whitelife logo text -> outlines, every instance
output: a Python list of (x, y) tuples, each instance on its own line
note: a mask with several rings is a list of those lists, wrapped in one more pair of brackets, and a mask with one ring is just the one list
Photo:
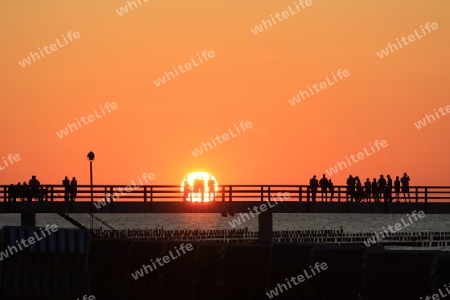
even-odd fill
[(44, 46), (42, 50), (39, 46), (38, 48), (38, 52), (40, 53), (36, 53), (30, 52), (29, 56), (21, 61), (18, 62), (21, 67), (24, 68), (32, 63), (32, 59), (34, 63), (35, 62), (37, 58), (39, 60), (44, 57), (44, 50), (47, 55), (48, 55), (69, 44), (70, 43), (66, 40), (69, 39), (71, 43), (75, 40), (80, 38), (80, 32), (76, 31), (72, 33), (70, 30), (67, 34), (67, 39), (63, 34), (62, 36), (65, 43), (65, 44), (60, 42), (59, 38), (56, 39), (57, 44), (52, 44), (49, 46)]
[(179, 250), (175, 245), (174, 249), (177, 255), (175, 256), (172, 252), (172, 250), (169, 251), (169, 255), (166, 255), (161, 258), (156, 258), (154, 262), (152, 258), (151, 260), (151, 265), (147, 265), (143, 264), (141, 269), (137, 270), (136, 272), (131, 274), (132, 277), (136, 280), (137, 280), (147, 274), (149, 274), (149, 271), (152, 272), (157, 269), (157, 264), (161, 267), (170, 262), (177, 259), (178, 258), (182, 255), (193, 250), (193, 246), (191, 243), (187, 243), (186, 246), (183, 242), (179, 247)]
[[(217, 147), (216, 140), (219, 144), (223, 144), (226, 141), (230, 139), (230, 136), (235, 137), (242, 133), (240, 132), (239, 126), (243, 132), (247, 131), (245, 130), (247, 129), (251, 129), (253, 126), (252, 122), (248, 121), (244, 123), (244, 121), (241, 121), (238, 128), (238, 125), (234, 124), (237, 134), (233, 134), (233, 132), (231, 128), (227, 129), (230, 134), (229, 136), (228, 133), (224, 133), (220, 136), (216, 134), (216, 138), (210, 137), (212, 144), (209, 142), (203, 142), (202, 145), (201, 144), (199, 148), (196, 148), (192, 151), (191, 152), (194, 157), (196, 157), (201, 154), (203, 154), (203, 151), (207, 152), (209, 146), (209, 149), (213, 149), (212, 143), (215, 147)], [(221, 139), (222, 137), (223, 141)]]
[[(101, 117), (106, 115), (105, 109), (110, 114), (111, 110), (115, 110), (119, 107), (118, 106), (116, 102), (112, 102), (111, 105), (108, 101), (105, 105), (104, 109), (101, 104), (100, 107), (102, 114), (98, 114), (98, 113), (96, 109), (94, 109), (94, 114), (90, 114), (86, 117), (82, 116), (80, 119), (83, 124), (86, 125), (93, 122), (97, 119), (101, 118)], [(82, 127), (82, 123), (81, 125), (79, 118), (75, 118), (75, 120), (77, 124), (73, 123), (67, 123), (67, 126), (58, 132), (56, 132), (56, 134), (60, 139), (67, 135), (75, 130), (77, 130)]]

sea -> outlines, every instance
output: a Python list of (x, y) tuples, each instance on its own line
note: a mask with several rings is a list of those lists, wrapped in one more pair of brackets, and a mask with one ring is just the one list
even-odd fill
[[(347, 233), (380, 232), (389, 225), (393, 226), (397, 223), (408, 223), (407, 227), (402, 226), (401, 231), (428, 232), (450, 232), (450, 215), (440, 214), (428, 214), (423, 218), (416, 221), (411, 217), (412, 223), (406, 214), (330, 214), (322, 213), (311, 214), (283, 213), (274, 213), (273, 218), (273, 231), (310, 230), (342, 230)], [(195, 213), (173, 214), (168, 213), (158, 214), (96, 214), (94, 215), (116, 229), (137, 228), (145, 229), (162, 228), (166, 230), (183, 229), (233, 229), (232, 222), (237, 217), (242, 223), (234, 228), (241, 229), (246, 228), (250, 231), (258, 231), (258, 216), (242, 222), (239, 212), (233, 216), (224, 217), (216, 213)], [(72, 224), (56, 214), (36, 214), (36, 226), (43, 226), (55, 224), (60, 228), (76, 228)], [(7, 226), (20, 226), (20, 214), (0, 214), (0, 227)], [(68, 214), (87, 228), (90, 228), (91, 218), (90, 214)], [(105, 225), (94, 219), (93, 224), (94, 228), (100, 227), (107, 229)]]

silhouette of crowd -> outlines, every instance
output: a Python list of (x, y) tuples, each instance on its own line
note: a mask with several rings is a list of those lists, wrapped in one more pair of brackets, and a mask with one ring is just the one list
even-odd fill
[[(193, 198), (200, 198), (203, 203), (205, 199), (205, 181), (204, 177), (198, 176), (193, 182), (192, 186), (186, 177), (184, 178), (183, 185), (184, 196), (183, 197), (184, 201), (190, 200), (191, 202)], [(207, 182), (208, 192), (208, 197), (210, 201), (215, 201), (215, 187), (216, 183), (214, 179), (210, 176)]]
[[(349, 176), (346, 181), (346, 202), (353, 202), (379, 202), (383, 201), (387, 203), (396, 200), (396, 202), (400, 202), (400, 195), (402, 192), (403, 196), (404, 202), (408, 201), (411, 202), (410, 191), (410, 178), (405, 171), (402, 179), (397, 175), (394, 182), (389, 174), (385, 178), (382, 173), (379, 178), (373, 178), (372, 182), (368, 177), (363, 185), (359, 177), (350, 175)], [(318, 181), (315, 174), (309, 181), (309, 191), (311, 195), (312, 202), (316, 202), (318, 189), (320, 188), (321, 196), (320, 198), (322, 202), (332, 201), (334, 196), (334, 187), (331, 179), (327, 179), (324, 173), (323, 177)], [(330, 198), (328, 198), (328, 193), (330, 194)]]
[(77, 195), (77, 181), (75, 177), (74, 176), (70, 182), (67, 176), (65, 176), (64, 181), (63, 179), (62, 184), (64, 188), (64, 200), (67, 202), (75, 202), (75, 199)]
[[(18, 198), (23, 202), (30, 202), (34, 201), (43, 202), (48, 202), (49, 194), (48, 186), (41, 186), (40, 181), (36, 177), (36, 175), (32, 175), (31, 179), (28, 182), (24, 181), (23, 183), (19, 182), (15, 185), (14, 184), (10, 184), (7, 191), (8, 195), (7, 199), (10, 202), (16, 202)], [(62, 183), (65, 193), (64, 197), (65, 201), (69, 201), (74, 202), (77, 194), (77, 181), (75, 177), (72, 178), (72, 181), (69, 181), (68, 177), (66, 176)]]
[(328, 200), (328, 192), (330, 192), (330, 202), (331, 202), (334, 196), (334, 187), (333, 183), (331, 179), (327, 179), (325, 174), (323, 174), (323, 176), (320, 181), (317, 180), (315, 174), (311, 179), (309, 183), (310, 190), (312, 197), (312, 202), (316, 202), (317, 193), (319, 186), (320, 188), (322, 201), (327, 202)]

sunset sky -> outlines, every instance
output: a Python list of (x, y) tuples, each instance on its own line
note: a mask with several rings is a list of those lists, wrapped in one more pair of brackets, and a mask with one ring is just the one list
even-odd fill
[[(206, 170), (214, 175), (220, 184), (307, 184), (312, 175), (320, 176), (328, 169), (379, 140), (387, 141), (387, 146), (331, 176), (336, 185), (344, 183), (349, 174), (373, 178), (381, 174), (402, 175), (406, 171), (411, 178), (410, 185), (450, 185), (450, 116), (442, 116), (419, 130), (414, 124), (441, 107), (450, 106), (450, 0), (313, 1), (296, 13), (255, 35), (251, 30), (275, 14), (296, 9), (293, 0), (261, 1), (184, 1), (140, 0), (141, 5), (120, 15), (116, 12), (128, 2), (123, 0), (97, 1), (0, 1), (0, 85), (1, 137), (0, 158), (20, 154), (20, 160), (8, 166), (0, 159), (0, 185), (29, 180), (34, 173), (43, 184), (60, 183), (64, 176), (76, 176), (80, 185), (89, 183), (89, 163), (86, 156), (89, 151), (95, 152), (94, 179), (97, 184), (126, 184), (144, 173), (154, 173), (152, 184), (179, 184), (187, 173)], [(292, 106), (288, 100), (312, 86), (332, 77), (339, 69), (348, 71), (350, 75)], [(381, 59), (376, 53), (413, 33), (415, 29), (422, 37)], [(179, 64), (183, 66), (193, 60), (199, 65), (157, 87), (154, 82)], [(32, 53), (56, 43), (57, 38), (64, 46), (23, 67), (19, 64)], [(234, 132), (228, 140), (195, 157), (192, 152), (216, 136)], [(92, 121), (60, 138), (57, 134), (71, 123), (93, 114), (95, 109), (100, 117), (91, 117)], [(427, 23), (437, 23), (439, 28), (423, 35), (421, 28)], [(213, 52), (215, 56), (200, 64), (198, 57), (204, 50)], [(252, 127), (238, 133), (234, 127), (242, 121), (251, 122)], [(116, 104), (116, 110), (100, 112), (107, 102)], [(80, 34), (66, 44), (62, 39), (70, 32)]]

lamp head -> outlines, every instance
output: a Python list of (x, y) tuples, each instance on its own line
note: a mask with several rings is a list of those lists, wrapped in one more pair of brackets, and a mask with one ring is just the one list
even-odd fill
[(87, 158), (91, 161), (95, 159), (95, 154), (91, 151), (87, 154)]

